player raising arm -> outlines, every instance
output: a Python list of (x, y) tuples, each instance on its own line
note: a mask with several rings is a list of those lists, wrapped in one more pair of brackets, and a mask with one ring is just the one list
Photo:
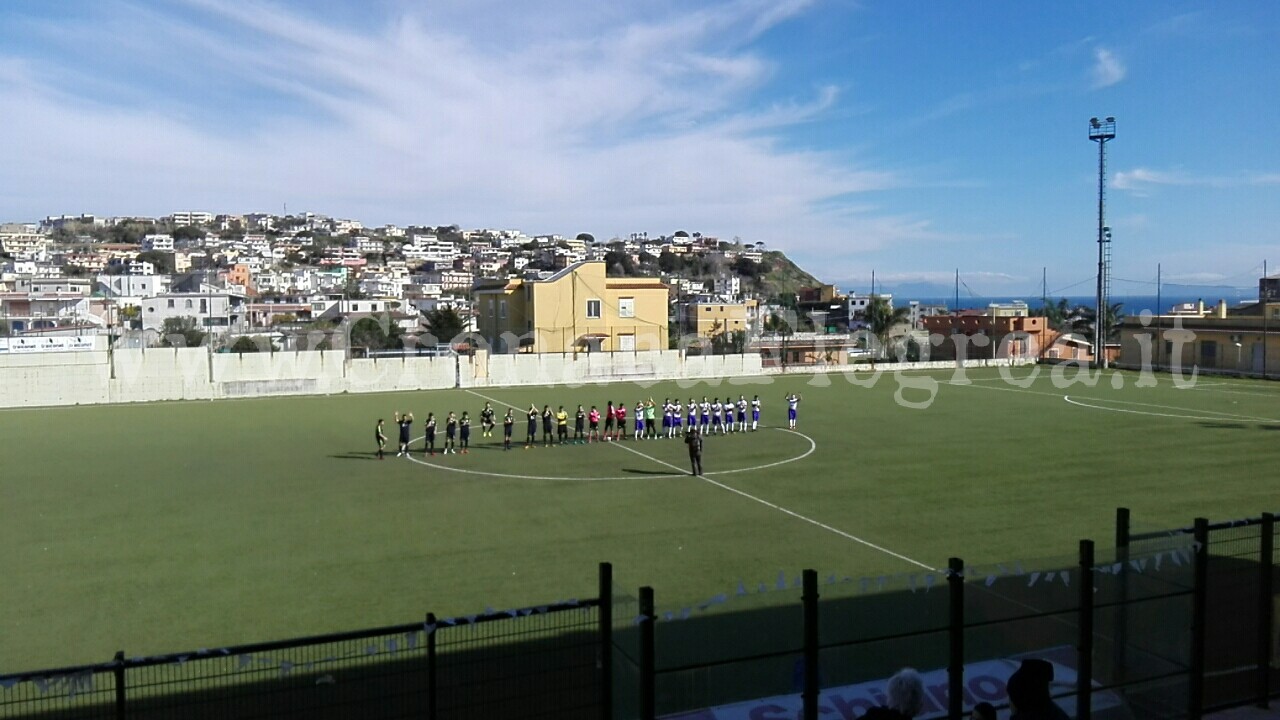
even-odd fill
[(514, 423), (513, 410), (509, 408), (506, 412), (503, 423), (503, 439), (504, 451), (509, 451), (511, 447), (512, 436)]
[(803, 397), (793, 393), (786, 396), (786, 401), (788, 405), (788, 427), (793, 430), (796, 429), (798, 413), (798, 406)]
[(413, 421), (413, 417), (412, 413), (406, 413), (402, 416), (398, 411), (394, 415), (395, 421), (399, 427), (399, 451), (396, 457), (399, 457), (407, 454), (410, 441), (411, 428)]

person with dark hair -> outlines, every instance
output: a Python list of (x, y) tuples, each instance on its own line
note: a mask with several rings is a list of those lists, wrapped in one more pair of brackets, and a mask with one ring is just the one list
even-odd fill
[(592, 405), (588, 415), (589, 423), (589, 433), (587, 437), (587, 442), (599, 442), (601, 438), (599, 429), (600, 413), (596, 406)]
[(532, 404), (527, 412), (527, 436), (524, 448), (528, 449), (535, 446), (539, 413), (535, 405)]
[(459, 421), (459, 426), (461, 449), (462, 454), (469, 454), (469, 443), (471, 428), (471, 421), (467, 411), (463, 411), (462, 415)]
[(971, 714), (972, 720), (997, 720), (997, 715), (994, 706), (987, 702), (981, 702), (974, 705)]
[(455, 440), (457, 433), (457, 418), (451, 410), (446, 417), (445, 439), (444, 454), (457, 454)]
[(613, 432), (616, 416), (615, 408), (611, 400), (607, 402), (604, 423), (604, 440), (609, 441), (613, 439)]
[(888, 680), (886, 688), (886, 701), (885, 705), (870, 708), (862, 717), (865, 720), (910, 720), (922, 711), (924, 702), (924, 689), (923, 682), (917, 671), (912, 668), (903, 668)]
[(557, 428), (557, 444), (562, 445), (568, 443), (568, 414), (563, 405), (560, 405), (555, 415)]
[(543, 433), (543, 447), (550, 447), (552, 443), (553, 433), (554, 415), (549, 405), (545, 405), (542, 413)]
[(1025, 659), (1018, 670), (1011, 675), (1007, 684), (1007, 692), (1011, 709), (1010, 720), (1068, 720), (1068, 716), (1051, 698), (1050, 685), (1054, 677), (1053, 664), (1041, 659)]
[(402, 416), (398, 411), (394, 415), (394, 419), (399, 428), (399, 450), (397, 457), (402, 456), (407, 454), (410, 441), (411, 428), (413, 421), (413, 417), (412, 413), (406, 413)]
[(437, 423), (433, 413), (429, 412), (424, 424), (424, 455), (429, 456), (434, 456)]
[(586, 440), (585, 429), (586, 417), (586, 413), (583, 405), (579, 404), (576, 411), (575, 418), (575, 427), (573, 439), (574, 444), (584, 444)]
[(492, 437), (493, 432), (495, 425), (495, 412), (490, 402), (486, 402), (484, 407), (481, 412), (482, 437), (487, 438)]
[(703, 472), (702, 467), (702, 460), (703, 440), (700, 432), (697, 427), (691, 426), (688, 430), (685, 437), (685, 442), (688, 448), (692, 469), (691, 475), (695, 476), (701, 476)]
[(503, 426), (503, 446), (504, 451), (509, 451), (511, 447), (514, 419), (512, 409), (508, 408), (504, 417)]

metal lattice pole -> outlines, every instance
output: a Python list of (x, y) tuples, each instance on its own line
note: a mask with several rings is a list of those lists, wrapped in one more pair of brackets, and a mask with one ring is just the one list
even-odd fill
[(1096, 310), (1093, 334), (1095, 367), (1107, 368), (1105, 349), (1107, 337), (1107, 278), (1109, 271), (1109, 250), (1110, 236), (1109, 229), (1105, 224), (1105, 157), (1106, 142), (1115, 137), (1115, 118), (1111, 116), (1102, 121), (1095, 117), (1090, 120), (1089, 138), (1098, 143), (1099, 150), (1098, 171), (1098, 268), (1096, 298)]

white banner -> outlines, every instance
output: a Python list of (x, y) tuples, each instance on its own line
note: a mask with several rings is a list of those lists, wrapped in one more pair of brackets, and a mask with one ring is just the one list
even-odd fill
[(70, 336), (66, 337), (20, 337), (0, 338), (0, 354), (40, 353), (47, 352), (67, 352), (90, 351), (94, 350), (94, 336)]
[[(1000, 718), (1008, 717), (1007, 683), (1010, 676), (1021, 666), (1021, 659), (1011, 658), (967, 664), (964, 669), (964, 709), (967, 714), (978, 702), (988, 702), (997, 707)], [(778, 696), (667, 716), (662, 720), (794, 720), (802, 715), (802, 700), (799, 694)], [(824, 719), (857, 720), (870, 708), (886, 704), (887, 679), (821, 690), (818, 714)], [(925, 689), (924, 707), (917, 720), (928, 720), (947, 717), (948, 676), (945, 668), (920, 673)], [(1056, 696), (1076, 689), (1075, 650), (1066, 646), (1026, 655), (1049, 661), (1055, 667), (1051, 693)], [(1129, 718), (1120, 697), (1112, 692), (1094, 692), (1092, 705), (1095, 718)], [(1054, 700), (1070, 717), (1075, 715), (1075, 697), (1071, 696)]]

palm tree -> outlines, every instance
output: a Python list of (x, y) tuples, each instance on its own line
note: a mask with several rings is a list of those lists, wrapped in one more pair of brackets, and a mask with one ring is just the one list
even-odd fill
[(875, 295), (871, 299), (866, 308), (865, 313), (867, 325), (878, 342), (877, 355), (882, 358), (892, 330), (899, 325), (906, 323), (909, 317), (910, 309), (906, 307), (893, 308), (885, 298)]
[[(1123, 303), (1114, 303), (1106, 308), (1105, 316), (1103, 320), (1106, 341), (1119, 340), (1119, 327), (1124, 317), (1123, 308)], [(1074, 325), (1073, 329), (1077, 332), (1092, 337), (1094, 330), (1094, 325), (1096, 317), (1096, 307), (1080, 306), (1075, 311)]]
[(1076, 313), (1071, 307), (1067, 298), (1060, 298), (1056, 303), (1046, 300), (1040, 311), (1046, 318), (1050, 328), (1061, 333), (1068, 333), (1074, 330), (1074, 320)]

